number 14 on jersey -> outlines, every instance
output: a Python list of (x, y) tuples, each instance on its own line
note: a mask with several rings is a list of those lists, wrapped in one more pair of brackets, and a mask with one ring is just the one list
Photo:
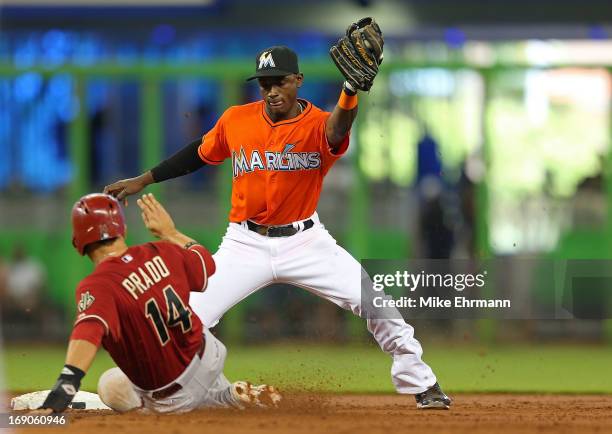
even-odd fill
[(170, 339), (168, 328), (180, 326), (183, 334), (191, 330), (192, 326), (191, 318), (192, 314), (191, 310), (182, 301), (171, 285), (168, 285), (163, 291), (164, 296), (166, 303), (165, 310), (166, 314), (164, 319), (161, 309), (156, 300), (152, 298), (146, 302), (145, 307), (146, 317), (151, 321), (162, 346), (166, 345)]

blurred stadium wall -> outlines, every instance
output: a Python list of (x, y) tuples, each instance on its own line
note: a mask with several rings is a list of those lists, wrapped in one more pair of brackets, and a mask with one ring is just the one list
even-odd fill
[[(531, 256), (561, 258), (608, 258), (612, 239), (610, 131), (611, 8), (605, 2), (587, 1), (578, 9), (572, 1), (513, 2), (493, 1), (233, 1), (209, 0), (102, 2), (21, 0), (0, 3), (0, 265), (2, 308), (8, 311), (7, 338), (40, 336), (40, 320), (49, 336), (63, 337), (73, 315), (73, 289), (90, 268), (88, 261), (77, 256), (70, 245), (69, 211), (74, 199), (119, 178), (133, 176), (206, 132), (226, 107), (258, 99), (257, 88), (244, 82), (252, 67), (253, 56), (260, 48), (281, 43), (297, 49), (306, 80), (301, 96), (324, 108), (333, 108), (341, 80), (326, 52), (351, 20), (373, 14), (386, 32), (385, 61), (373, 92), (363, 96), (349, 154), (328, 175), (319, 208), (322, 219), (341, 244), (359, 258)], [(221, 326), (228, 338), (248, 340), (311, 336), (348, 339), (363, 335), (363, 326), (300, 290), (279, 286), (262, 291), (231, 311)], [(230, 168), (227, 164), (152, 188), (173, 213), (180, 227), (215, 250), (225, 229), (230, 189)], [(607, 321), (548, 321), (496, 328), (497, 339), (552, 337), (602, 339), (611, 333)], [(20, 249), (30, 263), (42, 265), (44, 280), (33, 289), (41, 314), (12, 302), (10, 279)], [(131, 243), (149, 240), (132, 205), (127, 210)], [(420, 333), (442, 334), (447, 325), (425, 323)], [(455, 335), (479, 329), (480, 325), (470, 322), (453, 327)]]

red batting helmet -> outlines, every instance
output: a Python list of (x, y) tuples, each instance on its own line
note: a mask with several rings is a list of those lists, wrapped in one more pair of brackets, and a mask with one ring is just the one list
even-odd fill
[(119, 203), (115, 198), (109, 195), (99, 193), (95, 193), (84, 196), (75, 203), (72, 210), (73, 245), (81, 255), (84, 255), (85, 247), (89, 244), (99, 241), (118, 237), (119, 236), (125, 236), (125, 221), (123, 212)]

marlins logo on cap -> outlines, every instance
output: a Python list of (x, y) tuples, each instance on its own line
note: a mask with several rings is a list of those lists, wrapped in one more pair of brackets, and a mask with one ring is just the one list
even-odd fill
[(267, 68), (272, 68), (276, 67), (271, 51), (265, 51), (260, 55), (259, 60), (259, 62), (258, 69)]
[(280, 77), (299, 73), (299, 70), (297, 54), (292, 50), (285, 46), (275, 46), (264, 49), (255, 56), (255, 74), (246, 80), (265, 77)]

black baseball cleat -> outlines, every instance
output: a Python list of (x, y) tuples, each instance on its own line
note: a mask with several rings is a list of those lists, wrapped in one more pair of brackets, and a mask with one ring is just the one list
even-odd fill
[(452, 402), (451, 398), (446, 395), (441, 389), (440, 385), (436, 382), (435, 384), (425, 391), (421, 393), (415, 395), (418, 410), (419, 409), (449, 409)]

